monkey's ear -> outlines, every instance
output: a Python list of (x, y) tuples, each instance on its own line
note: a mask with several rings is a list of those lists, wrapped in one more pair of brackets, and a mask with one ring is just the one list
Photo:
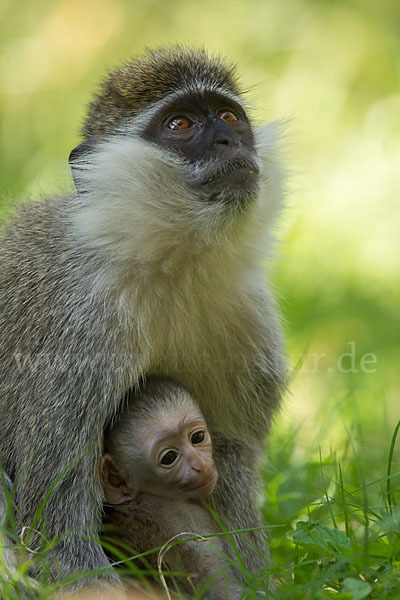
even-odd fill
[(115, 464), (110, 454), (106, 453), (100, 457), (100, 475), (103, 487), (105, 498), (108, 503), (116, 505), (135, 499), (137, 493), (128, 486), (122, 473)]
[(85, 190), (82, 184), (82, 181), (79, 175), (85, 157), (87, 157), (93, 150), (94, 142), (88, 141), (84, 141), (74, 148), (70, 153), (68, 161), (70, 166), (72, 175), (77, 192), (81, 194), (85, 192)]

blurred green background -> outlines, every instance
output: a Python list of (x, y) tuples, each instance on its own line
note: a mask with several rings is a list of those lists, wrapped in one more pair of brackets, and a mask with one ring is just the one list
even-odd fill
[(270, 272), (279, 292), (293, 373), (290, 391), (272, 430), (269, 453), (270, 471), (283, 477), (285, 466), (305, 465), (310, 458), (338, 451), (343, 456), (351, 433), (372, 478), (386, 452), (394, 425), (400, 417), (399, 379), (400, 303), (399, 269), (400, 261), (400, 3), (396, 0), (231, 0), (164, 0), (0, 0), (0, 85), (1, 219), (10, 211), (10, 198), (34, 197), (71, 187), (67, 165), (68, 152), (78, 143), (80, 127), (87, 103), (106, 70), (147, 47), (176, 42), (200, 45), (224, 54), (236, 61), (257, 121), (287, 119), (286, 154), (290, 171), (287, 205), (278, 233), (282, 241)]

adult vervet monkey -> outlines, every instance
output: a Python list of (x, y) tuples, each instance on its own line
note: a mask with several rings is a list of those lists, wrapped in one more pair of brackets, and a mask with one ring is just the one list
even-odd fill
[[(262, 131), (253, 130), (233, 67), (203, 52), (176, 47), (149, 52), (111, 72), (90, 107), (83, 129), (84, 141), (69, 157), (77, 192), (22, 207), (2, 236), (0, 255), (0, 421), (2, 425), (0, 452), (3, 468), (18, 485), (17, 501), (23, 523), (29, 526), (43, 497), (59, 473), (65, 470), (35, 528), (43, 527), (47, 538), (60, 537), (52, 570), (56, 577), (109, 564), (100, 545), (82, 534), (94, 534), (101, 522), (102, 494), (97, 468), (105, 424), (117, 411), (126, 392), (149, 374), (171, 377), (181, 382), (197, 399), (210, 429), (219, 478), (212, 498), (218, 513), (229, 528), (241, 529), (261, 524), (257, 505), (258, 467), (272, 415), (278, 406), (285, 378), (282, 339), (274, 302), (263, 269), (267, 237), (281, 199), (281, 170), (277, 147), (277, 126), (271, 125)], [(248, 570), (255, 571), (264, 566), (264, 535), (255, 533), (242, 536), (239, 547)]]

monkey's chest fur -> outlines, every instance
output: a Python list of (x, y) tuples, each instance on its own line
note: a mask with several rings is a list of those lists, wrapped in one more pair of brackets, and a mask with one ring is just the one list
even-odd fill
[[(149, 267), (132, 262), (119, 267), (105, 260), (94, 250), (76, 243), (74, 236), (68, 234), (71, 198), (60, 198), (39, 204), (32, 215), (26, 208), (4, 236), (0, 258), (4, 267), (0, 273), (1, 389), (0, 415), (6, 443), (18, 447), (27, 429), (47, 430), (55, 448), (65, 428), (72, 428), (84, 443), (92, 439), (93, 431), (101, 431), (105, 423), (117, 410), (125, 393), (147, 375), (162, 375), (173, 377), (185, 385), (198, 401), (212, 431), (222, 431), (245, 441), (253, 433), (261, 437), (279, 399), (284, 370), (279, 329), (274, 314), (274, 306), (260, 274), (244, 268), (238, 252), (234, 261), (227, 253), (213, 251), (185, 256), (185, 247), (180, 248), (178, 261), (166, 254), (165, 260)], [(82, 423), (90, 423), (92, 428), (82, 434)], [(18, 425), (25, 421), (26, 428)]]
[[(219, 409), (223, 410), (227, 426), (239, 411), (235, 406), (237, 394), (232, 387), (232, 376), (244, 368), (247, 363), (245, 349), (246, 343), (250, 343), (249, 332), (246, 328), (244, 312), (240, 315), (240, 310), (235, 311), (232, 300), (224, 302), (220, 289), (214, 286), (207, 290), (205, 282), (191, 282), (190, 287), (178, 278), (166, 283), (162, 286), (158, 283), (146, 303), (139, 306), (134, 300), (130, 305), (135, 323), (132, 348), (139, 354), (137, 365), (143, 374), (155, 374), (173, 377), (185, 385), (199, 400), (205, 413), (218, 419)], [(227, 407), (231, 407), (227, 418), (226, 411)]]
[(262, 423), (267, 423), (278, 398), (277, 389), (282, 381), (283, 361), (273, 313), (273, 302), (264, 286), (257, 290), (249, 288), (242, 272), (233, 276), (223, 264), (217, 265), (208, 257), (192, 257), (192, 261), (183, 264), (172, 273), (159, 271), (136, 274), (119, 295), (118, 300), (120, 318), (130, 325), (123, 328), (125, 343), (133, 358), (131, 362), (133, 378), (155, 374), (174, 378), (186, 386), (199, 402), (211, 429), (222, 430), (245, 438), (254, 430), (263, 431)]

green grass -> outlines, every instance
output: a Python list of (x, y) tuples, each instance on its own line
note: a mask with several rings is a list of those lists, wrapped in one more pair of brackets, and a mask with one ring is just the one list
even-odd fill
[[(400, 597), (400, 581), (399, 574), (400, 560), (399, 511), (396, 498), (399, 482), (399, 472), (394, 469), (393, 459), (398, 425), (386, 453), (373, 464), (369, 463), (367, 449), (363, 452), (351, 431), (346, 427), (348, 438), (340, 453), (332, 451), (327, 457), (318, 452), (299, 462), (296, 458), (295, 437), (289, 435), (280, 439), (284, 449), (278, 462), (269, 467), (269, 489), (265, 506), (265, 518), (275, 526), (271, 528), (271, 546), (279, 585), (276, 598), (283, 599), (295, 598), (310, 599), (338, 598), (348, 600), (366, 598), (388, 599)], [(276, 473), (271, 477), (272, 469)]]

